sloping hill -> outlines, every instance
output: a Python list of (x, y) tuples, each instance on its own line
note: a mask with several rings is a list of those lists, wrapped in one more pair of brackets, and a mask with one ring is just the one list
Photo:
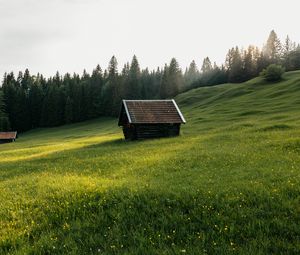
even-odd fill
[(265, 121), (270, 120), (274, 120), (282, 119), (283, 122), (290, 121), (294, 122), (299, 120), (300, 90), (299, 92), (300, 76), (300, 71), (286, 73), (282, 82), (275, 83), (268, 83), (259, 78), (254, 79), (242, 84), (229, 84), (218, 86), (195, 89), (181, 95), (176, 98), (180, 105), (186, 107), (191, 121), (202, 122), (200, 121), (208, 122), (223, 121), (227, 123), (232, 120), (237, 122), (262, 119)]
[(125, 142), (115, 119), (103, 119), (57, 128), (35, 130), (22, 135), (15, 144), (0, 145), (0, 253), (23, 254), (227, 254), (299, 254), (300, 250), (300, 87), (300, 72), (286, 73), (283, 81), (275, 84), (267, 84), (258, 78), (242, 84), (229, 84), (213, 87), (196, 89), (180, 95), (176, 98), (187, 120), (180, 137), (147, 141)]

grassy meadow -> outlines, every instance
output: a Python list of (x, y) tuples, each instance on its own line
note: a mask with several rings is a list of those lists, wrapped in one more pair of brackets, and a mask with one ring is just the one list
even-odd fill
[(60, 127), (35, 130), (22, 134), (14, 144), (0, 144), (0, 254), (300, 254), (300, 72), (291, 72), (285, 74), (282, 82), (272, 84), (263, 82), (260, 77), (242, 84), (229, 84), (192, 90), (178, 96), (176, 100), (187, 120), (179, 137), (143, 141), (125, 142), (116, 119), (102, 119)]

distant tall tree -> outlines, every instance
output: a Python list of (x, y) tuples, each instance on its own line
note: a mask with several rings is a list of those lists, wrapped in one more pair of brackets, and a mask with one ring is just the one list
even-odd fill
[(283, 51), (283, 55), (287, 55), (290, 51), (294, 50), (293, 44), (288, 35), (287, 36), (285, 40), (285, 44), (284, 42), (283, 49), (282, 49)]
[(4, 75), (2, 87), (3, 93), (4, 105), (5, 103), (4, 109), (7, 114), (12, 128), (16, 130), (16, 118), (15, 114), (16, 110), (16, 103), (17, 99), (16, 88), (16, 81), (13, 73), (8, 73), (10, 74), (5, 73)]
[(177, 60), (173, 57), (172, 59), (169, 66), (165, 65), (161, 82), (160, 89), (160, 97), (163, 98), (170, 98), (178, 94), (179, 92), (183, 87), (183, 78), (181, 70), (179, 67)]
[(21, 85), (23, 80), (21, 75), (18, 76), (18, 80), (15, 80), (13, 72), (9, 74), (5, 74), (3, 82), (3, 88), (5, 107), (5, 111), (7, 112), (12, 129), (19, 131), (25, 131), (31, 129), (30, 114), (28, 95), (28, 88)]
[(3, 117), (4, 115), (4, 103), (2, 90), (0, 88), (0, 117)]
[(141, 94), (140, 97), (142, 99), (147, 99), (151, 98), (150, 94), (152, 93), (151, 88), (152, 78), (148, 69), (147, 67), (146, 69), (141, 72), (140, 79), (141, 92), (139, 93)]
[(239, 82), (243, 81), (243, 63), (241, 54), (239, 49), (236, 45), (236, 47), (231, 49), (228, 53), (226, 59), (226, 63), (228, 70), (228, 78), (229, 82)]
[(189, 88), (193, 82), (194, 83), (198, 78), (199, 80), (200, 75), (196, 64), (194, 60), (190, 63), (189, 67), (186, 71), (184, 75), (185, 84), (186, 88)]
[(130, 65), (128, 61), (123, 67), (121, 72), (121, 76), (119, 82), (120, 80), (120, 96), (122, 99), (126, 99), (127, 95), (127, 89), (129, 81), (129, 79)]
[(141, 78), (141, 73), (138, 61), (136, 56), (134, 54), (130, 67), (128, 81), (126, 84), (125, 91), (125, 99), (137, 99), (141, 98), (141, 83), (140, 76)]
[(17, 88), (16, 93), (15, 112), (14, 110), (15, 120), (15, 125), (14, 129), (15, 129), (20, 132), (29, 130), (31, 127), (30, 113), (29, 104), (29, 100), (27, 91), (21, 88)]
[(73, 104), (71, 99), (68, 95), (67, 101), (66, 99), (65, 111), (65, 115), (64, 113), (65, 119), (65, 123), (68, 124), (73, 122)]
[(182, 90), (183, 84), (183, 77), (182, 72), (176, 59), (174, 58), (172, 58), (170, 63), (168, 71), (169, 71), (168, 77), (169, 79), (169, 92), (170, 92), (169, 96), (173, 96), (172, 97), (176, 95)]
[(101, 68), (100, 65), (97, 65), (97, 66), (93, 71), (91, 78), (90, 84), (91, 88), (89, 93), (91, 93), (90, 97), (91, 97), (92, 106), (91, 107), (89, 116), (92, 118), (99, 116), (103, 113), (102, 93), (103, 85), (103, 73)]
[(256, 46), (254, 49), (253, 56), (254, 66), (255, 64), (254, 68), (255, 66), (255, 75), (256, 77), (259, 73), (264, 67), (261, 69), (260, 70), (259, 65), (261, 54), (261, 50)]
[(57, 81), (52, 80), (46, 95), (45, 96), (43, 102), (42, 110), (41, 125), (44, 126), (50, 126), (48, 127), (56, 126), (60, 125), (64, 123), (64, 118), (65, 104), (63, 96), (63, 92), (61, 88), (60, 88), (55, 84), (53, 83)]
[(274, 30), (272, 30), (267, 40), (266, 44), (264, 48), (264, 55), (269, 64), (274, 63), (278, 63), (280, 59), (282, 47), (279, 39), (277, 35)]
[(287, 36), (284, 43), (282, 51), (282, 64), (285, 68), (288, 71), (297, 69), (297, 67), (293, 64), (295, 64), (294, 60), (295, 60), (296, 47), (296, 43), (292, 42), (289, 37), (290, 36)]
[(257, 61), (257, 73), (259, 73), (268, 66), (269, 61), (266, 58), (263, 51), (262, 52), (261, 50), (260, 55)]
[(3, 131), (8, 131), (10, 128), (9, 120), (5, 112), (4, 111), (4, 107), (5, 109), (4, 104), (3, 95), (1, 89), (0, 90), (0, 132)]
[(254, 77), (256, 73), (256, 66), (254, 54), (255, 48), (254, 46), (249, 46), (247, 50), (244, 52), (243, 61), (244, 62), (243, 65), (244, 80), (248, 80)]
[(211, 71), (203, 73), (201, 73), (200, 78), (192, 84), (191, 85), (192, 88), (199, 87), (215, 85), (225, 83), (227, 82), (227, 74), (226, 70), (224, 66), (218, 67), (215, 62), (213, 68)]
[(81, 82), (79, 77), (79, 79), (74, 83), (73, 96), (73, 108), (72, 106), (73, 114), (73, 120), (74, 122), (78, 122), (82, 120), (84, 118), (81, 115), (83, 111), (82, 108), (84, 107), (83, 104), (84, 104), (83, 99), (83, 91)]
[(169, 88), (169, 72), (168, 70), (169, 68), (166, 63), (164, 68), (160, 85), (160, 98), (164, 99), (168, 97), (169, 97), (170, 93), (168, 90)]
[(40, 76), (37, 76), (37, 77), (33, 83), (28, 86), (30, 86), (29, 97), (29, 105), (31, 124), (31, 128), (35, 128), (39, 126), (40, 122), (42, 105), (43, 101), (43, 93), (42, 88), (40, 82)]
[(121, 88), (120, 88), (118, 72), (117, 64), (117, 60), (114, 55), (109, 62), (108, 73), (107, 77), (103, 91), (103, 95), (104, 103), (105, 114), (111, 116), (117, 116), (118, 114), (119, 109), (121, 101), (120, 94)]
[(26, 69), (22, 78), (21, 74), (22, 75), (21, 71), (19, 74), (18, 80), (22, 81), (21, 82), (21, 88), (25, 91), (29, 89), (32, 83), (32, 78), (28, 69)]
[(205, 57), (207, 58), (204, 58), (203, 63), (201, 69), (202, 72), (205, 73), (212, 71), (213, 68), (210, 60), (209, 57)]
[(181, 89), (182, 91), (183, 87), (183, 77), (181, 69), (179, 67), (177, 60), (174, 58), (172, 58), (169, 66), (165, 65), (161, 82), (160, 91), (160, 97), (163, 98), (170, 98), (178, 94)]
[(161, 78), (162, 78), (162, 73), (160, 69), (158, 67), (156, 71), (150, 71), (147, 69), (143, 70), (141, 74), (141, 82), (142, 86), (141, 97), (143, 99), (155, 99), (159, 98)]

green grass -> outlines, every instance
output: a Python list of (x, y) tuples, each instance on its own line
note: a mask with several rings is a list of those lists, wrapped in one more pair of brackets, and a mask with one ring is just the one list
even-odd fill
[(300, 254), (300, 72), (291, 72), (284, 75), (284, 80), (275, 84), (265, 83), (258, 78), (242, 84), (229, 84), (213, 87), (196, 89), (180, 95), (176, 99), (187, 120), (180, 137), (143, 141), (125, 142), (115, 119), (102, 119), (56, 128), (35, 130), (21, 135), (16, 143), (0, 145), (0, 254)]

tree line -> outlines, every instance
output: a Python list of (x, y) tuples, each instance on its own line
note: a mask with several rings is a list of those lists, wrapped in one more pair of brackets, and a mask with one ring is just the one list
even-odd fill
[(150, 71), (146, 68), (141, 70), (136, 56), (135, 55), (130, 63), (126, 63), (120, 73), (118, 70), (117, 58), (113, 56), (110, 61), (107, 69), (103, 71), (99, 65), (95, 68), (91, 74), (84, 71), (82, 75), (74, 74), (66, 74), (62, 76), (57, 72), (55, 76), (45, 79), (42, 74), (31, 75), (27, 68), (24, 73), (19, 72), (17, 76), (12, 72), (4, 75), (2, 85), (3, 99), (1, 102), (6, 104), (2, 108), (7, 114), (11, 129), (16, 130), (20, 132), (39, 127), (49, 127), (82, 121), (102, 116), (118, 116), (122, 99), (154, 99), (174, 97), (188, 86), (187, 84), (196, 80), (197, 76), (197, 68), (194, 62), (184, 75), (182, 73), (178, 63), (174, 57), (169, 64), (162, 69)]
[(238, 46), (230, 48), (226, 56), (225, 63), (219, 67), (215, 64), (213, 65), (208, 57), (204, 59), (201, 70), (202, 72), (200, 77), (197, 81), (193, 83), (191, 87), (196, 87), (220, 84), (229, 82), (234, 83), (244, 82), (259, 75), (267, 67), (272, 64), (280, 65), (287, 71), (297, 70), (300, 69), (300, 45), (292, 42), (288, 35), (282, 44), (274, 30), (272, 30), (267, 40), (262, 49), (256, 46), (251, 45), (244, 49), (240, 49)]
[(90, 74), (85, 71), (80, 75), (75, 73), (62, 75), (57, 72), (55, 76), (46, 79), (42, 74), (31, 75), (28, 69), (24, 72), (19, 72), (17, 76), (13, 73), (5, 73), (0, 91), (0, 130), (16, 130), (20, 132), (39, 127), (49, 127), (82, 121), (102, 116), (118, 116), (122, 99), (160, 99), (171, 98), (182, 92), (195, 87), (214, 85), (230, 82), (243, 82), (256, 76), (270, 64), (281, 64), (287, 71), (300, 69), (300, 46), (295, 44), (287, 37), (283, 45), (279, 40), (275, 32), (272, 30), (265, 45), (262, 49), (251, 45), (245, 50), (234, 47), (228, 51), (224, 64), (219, 67), (216, 63), (212, 63), (208, 57), (204, 58), (200, 71), (193, 60), (183, 73), (176, 59), (172, 58), (169, 64), (155, 70), (141, 69), (137, 57), (133, 56), (132, 61), (124, 65), (119, 72), (116, 56), (112, 57), (107, 68), (103, 71), (99, 65)]

